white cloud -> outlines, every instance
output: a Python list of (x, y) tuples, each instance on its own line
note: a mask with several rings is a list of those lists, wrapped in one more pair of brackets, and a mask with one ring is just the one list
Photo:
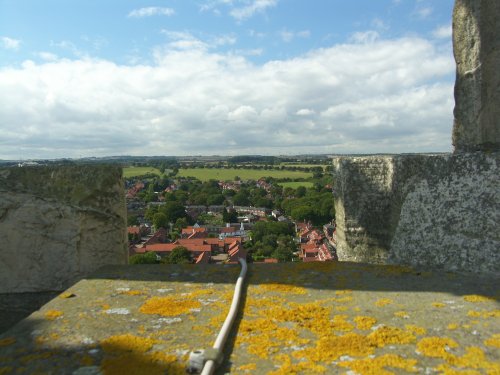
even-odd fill
[(368, 44), (373, 43), (379, 39), (380, 37), (379, 33), (375, 31), (371, 30), (363, 32), (357, 32), (353, 34), (350, 38), (352, 42), (357, 43), (361, 43)]
[(22, 41), (15, 39), (4, 36), (3, 36), (0, 38), (3, 48), (13, 50), (18, 50)]
[(281, 37), (284, 42), (291, 42), (294, 38), (298, 37), (303, 38), (309, 38), (311, 34), (309, 30), (305, 30), (297, 32), (291, 31), (284, 29), (279, 33)]
[(305, 109), (301, 109), (296, 112), (296, 115), (301, 116), (308, 116), (313, 115), (315, 114), (314, 110), (303, 108)]
[(425, 19), (429, 17), (433, 12), (434, 11), (432, 7), (430, 6), (418, 6), (415, 10), (414, 12), (416, 16), (422, 19)]
[(216, 53), (205, 43), (189, 33), (165, 31), (170, 43), (154, 50), (155, 63), (127, 66), (85, 57), (75, 60), (63, 59), (41, 64), (27, 62), (20, 67), (2, 68), (0, 72), (0, 85), (2, 129), (0, 136), (0, 158), (37, 157), (69, 157), (125, 154), (146, 155), (231, 154), (255, 153), (270, 154), (312, 152), (396, 152), (449, 151), (452, 121), (454, 64), (451, 51), (422, 38), (410, 37), (393, 40), (359, 38), (353, 42), (311, 51), (303, 56), (256, 65), (234, 51), (226, 54)]
[(156, 15), (171, 16), (175, 14), (175, 12), (172, 8), (162, 7), (145, 7), (143, 8), (135, 9), (131, 11), (128, 15), (128, 17), (135, 18), (140, 18), (154, 16)]
[(448, 39), (452, 37), (452, 26), (450, 23), (449, 25), (445, 25), (437, 28), (434, 30), (432, 34), (435, 38), (440, 39)]
[(56, 61), (58, 58), (59, 57), (55, 54), (49, 52), (45, 52), (43, 51), (36, 54), (43, 60), (46, 61)]
[(239, 21), (241, 21), (250, 18), (257, 13), (264, 12), (268, 8), (276, 6), (279, 0), (252, 0), (251, 3), (242, 7), (236, 7), (230, 11), (230, 15)]

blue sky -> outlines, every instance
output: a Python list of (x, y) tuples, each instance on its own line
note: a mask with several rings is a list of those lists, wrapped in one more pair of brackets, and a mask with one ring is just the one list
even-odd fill
[(119, 155), (266, 154), (406, 152), (450, 151), (452, 124), (454, 66), (451, 43), (451, 24), (452, 0), (200, 0), (129, 0), (0, 0), (0, 158), (7, 159)]

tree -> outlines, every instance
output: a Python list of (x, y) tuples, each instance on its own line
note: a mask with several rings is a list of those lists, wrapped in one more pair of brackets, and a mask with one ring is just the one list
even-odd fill
[(128, 226), (132, 226), (140, 224), (139, 223), (136, 215), (129, 215), (127, 218), (127, 222)]
[(169, 222), (175, 223), (177, 219), (182, 218), (187, 218), (187, 214), (186, 214), (184, 205), (183, 205), (179, 202), (175, 201), (166, 202), (165, 206), (160, 207), (159, 211), (166, 215), (168, 223)]
[(189, 251), (186, 247), (180, 246), (178, 246), (173, 249), (169, 255), (162, 260), (164, 263), (173, 264), (187, 264), (192, 262), (191, 255)]
[(250, 203), (248, 196), (248, 191), (241, 190), (241, 191), (234, 195), (233, 198), (233, 204), (239, 206), (248, 206)]
[(167, 217), (165, 214), (160, 212), (153, 215), (153, 225), (154, 225), (156, 229), (163, 228), (161, 227), (165, 228), (168, 226), (168, 222)]
[(236, 211), (232, 210), (232, 209), (228, 211), (229, 210), (224, 209), (222, 216), (222, 219), (224, 223), (235, 223), (238, 221), (238, 217)]
[(155, 252), (147, 252), (144, 254), (138, 254), (134, 255), (129, 258), (129, 264), (155, 264), (159, 263), (157, 259), (157, 256)]

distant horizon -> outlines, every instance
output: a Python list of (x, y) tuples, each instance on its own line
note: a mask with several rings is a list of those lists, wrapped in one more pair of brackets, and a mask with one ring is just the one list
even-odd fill
[(272, 0), (162, 0), (161, 6), (144, 0), (76, 0), (71, 2), (26, 0), (20, 2), (0, 1), (0, 159), (18, 160), (71, 158), (125, 154), (207, 155), (214, 154), (238, 155), (255, 153), (265, 155), (317, 153), (322, 154), (426, 153), (450, 152), (453, 121), (455, 66), (453, 55), (451, 19), (454, 0), (360, 0), (349, 2), (338, 0), (298, 1)]

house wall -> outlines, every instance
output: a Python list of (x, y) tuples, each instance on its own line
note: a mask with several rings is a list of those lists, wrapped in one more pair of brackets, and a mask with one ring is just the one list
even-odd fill
[(127, 264), (126, 211), (121, 168), (112, 166), (59, 166), (57, 167), (19, 167), (0, 169), (0, 293), (32, 292), (62, 290), (104, 265)]

